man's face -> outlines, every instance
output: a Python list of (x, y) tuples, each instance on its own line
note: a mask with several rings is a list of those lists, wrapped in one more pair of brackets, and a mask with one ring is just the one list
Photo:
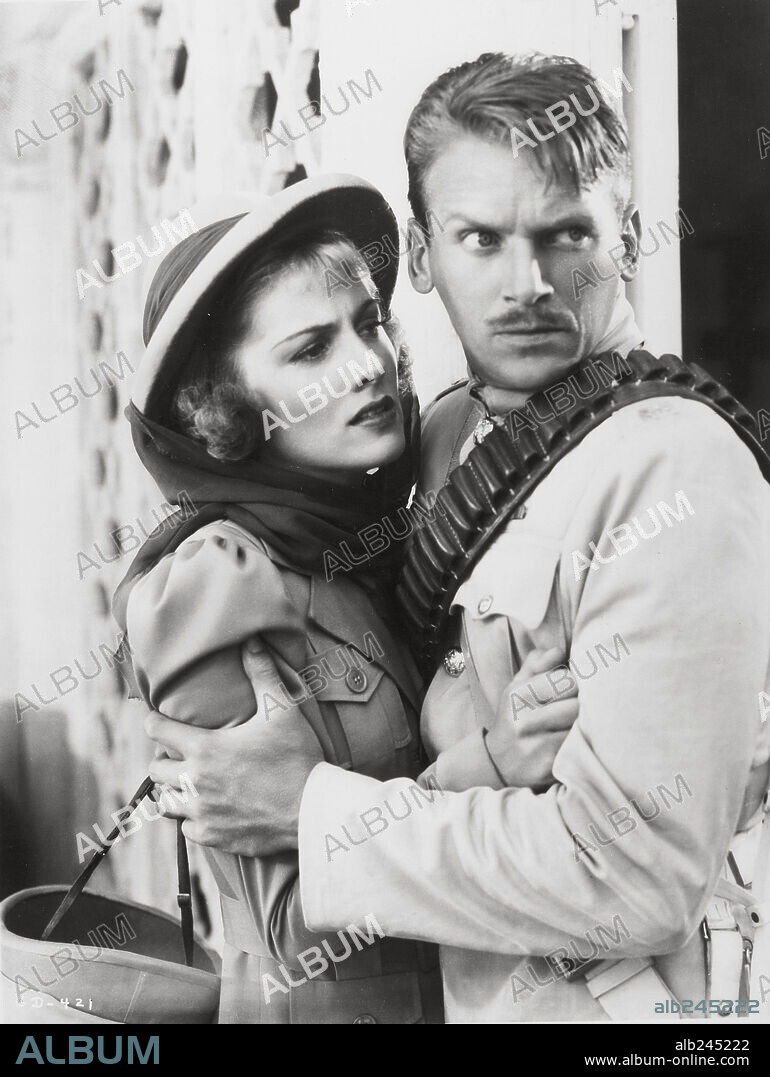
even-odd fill
[[(414, 227), (409, 273), (416, 288), (424, 293), (436, 287), (463, 345), (470, 368), (487, 387), (484, 396), (492, 411), (504, 412), (521, 405), (529, 395), (558, 381), (579, 359), (594, 353), (608, 326), (620, 289), (620, 280), (634, 276), (638, 214), (632, 206), (620, 222), (611, 185), (607, 179), (580, 193), (554, 179), (551, 183), (525, 148), (515, 158), (511, 149), (468, 134), (449, 140), (426, 174), (426, 205), (444, 225), (425, 246)], [(591, 260), (605, 281), (589, 287), (576, 269), (596, 280), (588, 265)]]

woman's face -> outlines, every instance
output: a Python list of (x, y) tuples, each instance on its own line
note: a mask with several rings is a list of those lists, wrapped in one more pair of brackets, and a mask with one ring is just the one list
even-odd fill
[(339, 481), (358, 481), (367, 470), (391, 462), (404, 451), (403, 419), (398, 393), (395, 349), (382, 327), (380, 308), (369, 279), (334, 288), (330, 296), (324, 273), (311, 266), (286, 270), (277, 277), (273, 285), (253, 299), (251, 329), (236, 355), (245, 383), (254, 395), (261, 412), (265, 444), (260, 445), (260, 459)]

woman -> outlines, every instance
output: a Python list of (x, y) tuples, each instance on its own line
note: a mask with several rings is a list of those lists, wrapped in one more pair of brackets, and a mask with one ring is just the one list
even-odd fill
[[(419, 440), (417, 409), (403, 366), (399, 377), (396, 330), (388, 312), (396, 275), (395, 261), (370, 269), (359, 251), (376, 242), (399, 243), (395, 217), (376, 189), (352, 176), (306, 180), (241, 214), (219, 221), (186, 238), (165, 258), (152, 284), (145, 312), (146, 353), (136, 378), (129, 416), (138, 453), (167, 499), (195, 507), (146, 543), (116, 595), (115, 615), (127, 630), (137, 688), (147, 704), (176, 720), (225, 726), (252, 719), (310, 721), (329, 760), (383, 780), (418, 775), (426, 766), (417, 735), (422, 686), (399, 633), (392, 599), (405, 529), (403, 513), (414, 482)], [(254, 859), (205, 850), (221, 894), (225, 940), (220, 1020), (241, 1023), (416, 1023), (441, 1021), (441, 991), (435, 949), (418, 942), (381, 938), (375, 923), (367, 931), (319, 934), (305, 928), (295, 851)], [(254, 637), (268, 650), (282, 678), (281, 693), (256, 699), (246, 669)]]
[[(387, 316), (397, 266), (370, 273), (358, 249), (385, 236), (398, 245), (397, 225), (387, 204), (370, 185), (346, 176), (308, 180), (188, 237), (168, 255), (153, 280), (145, 312), (146, 350), (128, 412), (138, 454), (167, 497), (197, 510), (147, 544), (121, 587), (115, 611), (127, 629), (137, 684), (146, 702), (181, 722), (202, 714), (218, 725), (277, 718), (297, 700), (330, 759), (382, 779), (419, 773), (424, 767), (418, 736), (420, 682), (394, 626), (390, 605), (400, 543), (371, 556), (358, 532), (386, 516), (395, 519), (408, 501), (417, 457), (417, 409), (407, 381), (399, 382), (394, 329)], [(303, 921), (295, 853), (254, 860), (206, 851), (221, 894), (225, 936), (220, 1020), (240, 1023), (417, 1022), (441, 1020), (440, 981), (434, 949), (423, 944), (377, 938), (376, 924), (366, 933), (310, 933)], [(242, 645), (258, 634), (281, 672), (283, 698), (255, 699), (242, 662)], [(356, 562), (327, 582), (326, 562), (343, 550)]]

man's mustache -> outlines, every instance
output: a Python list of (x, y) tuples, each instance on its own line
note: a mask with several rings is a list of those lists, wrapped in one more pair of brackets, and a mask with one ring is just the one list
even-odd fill
[(504, 318), (492, 319), (487, 322), (488, 328), (493, 332), (519, 332), (570, 331), (574, 328), (572, 322), (563, 318), (545, 317), (541, 316), (536, 319), (529, 318), (513, 317), (508, 316)]

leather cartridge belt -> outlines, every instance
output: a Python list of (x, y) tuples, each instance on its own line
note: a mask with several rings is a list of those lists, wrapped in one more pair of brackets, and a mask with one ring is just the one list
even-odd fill
[(569, 378), (586, 382), (590, 388), (554, 400), (554, 386), (532, 396), (525, 407), (498, 419), (490, 416), (489, 431), (471, 451), (464, 463), (455, 468), (436, 499), (434, 518), (417, 532), (407, 554), (397, 591), (415, 655), (427, 678), (432, 678), (444, 649), (450, 608), (459, 587), (511, 517), (553, 467), (609, 416), (632, 403), (655, 397), (675, 396), (702, 402), (723, 417), (754, 454), (765, 477), (770, 481), (770, 460), (762, 447), (755, 419), (729, 392), (702, 369), (668, 353), (658, 358), (643, 350), (632, 351), (625, 358), (614, 352), (584, 360), (574, 367)]

